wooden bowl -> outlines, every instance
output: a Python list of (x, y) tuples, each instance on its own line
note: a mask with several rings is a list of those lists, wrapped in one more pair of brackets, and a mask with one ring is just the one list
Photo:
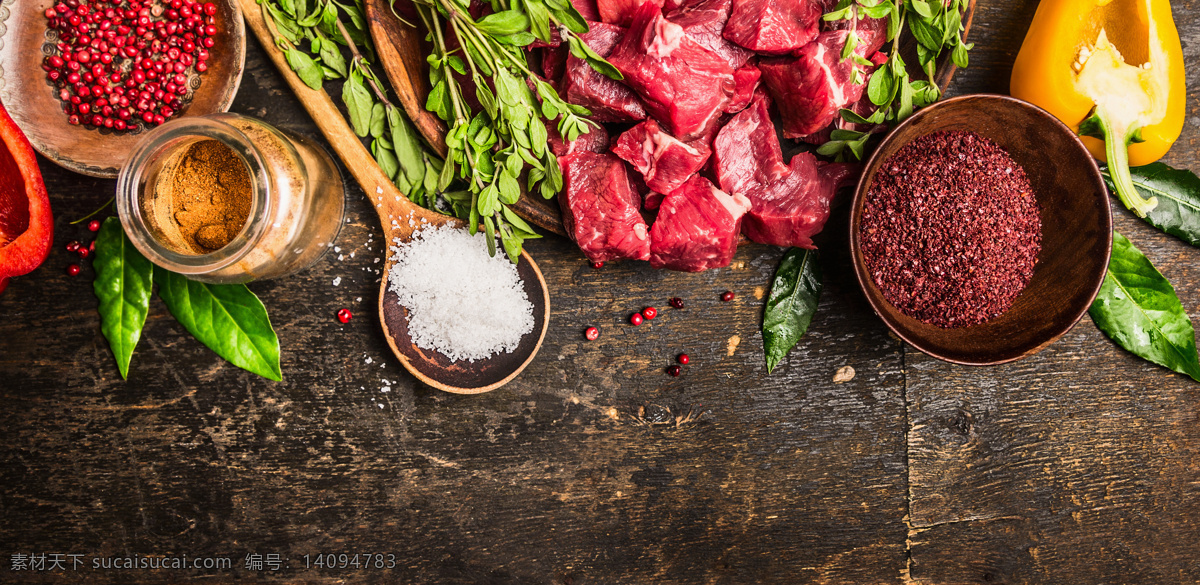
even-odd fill
[[(925, 109), (908, 119), (887, 136), (867, 163), (855, 193), (851, 209), (850, 242), (856, 276), (873, 309), (896, 335), (932, 357), (964, 365), (989, 365), (1013, 361), (1036, 353), (1072, 328), (1092, 304), (1105, 276), (1111, 250), (1113, 228), (1108, 194), (1095, 161), (1072, 130), (1044, 110), (1016, 98), (996, 95), (970, 95), (943, 101)], [(862, 214), (871, 182), (881, 164), (911, 140), (938, 131), (973, 131), (998, 143), (1024, 168), (1041, 206), (1042, 246), (1032, 279), (1007, 312), (983, 324), (963, 328), (947, 329), (921, 322), (900, 312), (884, 298), (865, 266), (860, 240)]]
[[(96, 177), (115, 178), (144, 131), (124, 132), (91, 129), (69, 124), (55, 89), (41, 67), (46, 51), (48, 24), (43, 12), (57, 0), (0, 0), (0, 100), (37, 151), (50, 160), (72, 171)], [(207, 71), (199, 76), (200, 84), (179, 115), (201, 115), (227, 111), (237, 91), (244, 68), (246, 44), (244, 26), (240, 11), (234, 0), (211, 0), (219, 6), (215, 48), (210, 51)]]

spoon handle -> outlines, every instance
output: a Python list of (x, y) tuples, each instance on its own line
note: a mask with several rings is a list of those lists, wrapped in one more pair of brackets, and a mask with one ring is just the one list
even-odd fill
[(287, 63), (284, 53), (276, 48), (273, 35), (262, 13), (262, 8), (253, 0), (238, 0), (246, 23), (265, 48), (266, 52), (338, 156), (375, 206), (387, 238), (398, 237), (407, 241), (413, 230), (408, 221), (392, 221), (404, 217), (424, 218), (433, 223), (443, 223), (451, 218), (428, 211), (410, 202), (380, 168), (327, 93), (323, 90), (314, 90), (303, 82)]

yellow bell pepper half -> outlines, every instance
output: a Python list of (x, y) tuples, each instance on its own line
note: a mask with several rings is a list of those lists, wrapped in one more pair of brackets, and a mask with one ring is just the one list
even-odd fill
[(1179, 137), (1184, 123), (1186, 95), (1184, 63), (1181, 45), (1172, 16), (1169, 0), (1042, 0), (1013, 67), (1010, 90), (1012, 95), (1038, 105), (1084, 135), (1084, 142), (1095, 157), (1107, 162), (1121, 201), (1133, 212), (1143, 217), (1158, 204), (1156, 198), (1144, 199), (1133, 186), (1128, 165), (1141, 166), (1161, 158)]

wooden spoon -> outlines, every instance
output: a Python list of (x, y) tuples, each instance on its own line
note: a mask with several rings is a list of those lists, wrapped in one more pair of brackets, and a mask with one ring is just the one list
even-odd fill
[[(535, 330), (524, 336), (516, 350), (473, 362), (453, 362), (436, 351), (424, 350), (414, 345), (408, 331), (406, 309), (399, 305), (397, 296), (389, 290), (387, 276), (392, 265), (391, 253), (387, 254), (380, 291), (379, 313), (385, 336), (394, 353), (406, 369), (424, 383), (447, 392), (466, 394), (483, 393), (500, 387), (513, 379), (532, 361), (543, 341), (549, 323), (549, 294), (544, 278), (532, 259), (523, 251), (518, 267), (525, 291), (534, 307)], [(255, 0), (238, 0), (246, 22), (334, 150), (374, 204), (381, 221), (387, 246), (397, 239), (403, 242), (410, 240), (417, 229), (409, 225), (409, 218), (418, 226), (463, 225), (459, 220), (424, 209), (410, 202), (381, 170), (326, 92), (308, 87), (289, 67), (282, 51), (278, 50), (259, 6)]]
[[(443, 121), (423, 107), (430, 90), (425, 52), (422, 48), (423, 29), (414, 28), (400, 21), (392, 11), (391, 0), (364, 0), (368, 25), (380, 63), (389, 81), (399, 96), (399, 101), (426, 141), (443, 156), (446, 152), (445, 136), (448, 129)], [(520, 199), (511, 209), (534, 225), (562, 236), (567, 235), (561, 219), (561, 212), (556, 202), (523, 193)]]

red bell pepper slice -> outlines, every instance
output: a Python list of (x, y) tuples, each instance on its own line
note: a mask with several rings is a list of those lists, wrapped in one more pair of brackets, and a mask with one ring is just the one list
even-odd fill
[(53, 240), (53, 219), (48, 196), (32, 146), (0, 103), (0, 205), (0, 293), (5, 289), (10, 277), (27, 274), (37, 268), (48, 256)]

